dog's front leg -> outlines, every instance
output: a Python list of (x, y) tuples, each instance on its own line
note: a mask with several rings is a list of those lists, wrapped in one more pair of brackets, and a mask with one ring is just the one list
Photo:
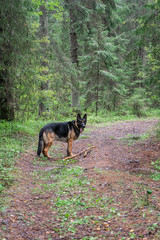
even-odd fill
[(72, 156), (73, 155), (72, 151), (72, 147), (73, 141), (74, 140), (70, 139), (68, 141), (67, 154), (67, 156)]

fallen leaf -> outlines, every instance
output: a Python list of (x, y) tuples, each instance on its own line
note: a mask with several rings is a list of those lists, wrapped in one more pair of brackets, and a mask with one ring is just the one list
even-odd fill
[(99, 227), (98, 227), (94, 230), (99, 231), (102, 229)]

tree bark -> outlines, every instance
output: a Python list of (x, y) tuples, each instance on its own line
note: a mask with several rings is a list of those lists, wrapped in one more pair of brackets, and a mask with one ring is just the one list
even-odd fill
[(40, 96), (39, 109), (39, 116), (43, 116), (47, 109), (46, 104), (47, 98), (43, 96), (43, 92), (44, 90), (48, 90), (48, 86), (49, 84), (47, 79), (48, 73), (48, 68), (49, 66), (47, 58), (48, 40), (48, 21), (46, 5), (47, 4), (47, 0), (43, 1), (45, 2), (43, 4), (41, 0), (42, 5), (40, 5), (39, 10), (41, 12), (39, 21), (40, 25), (39, 30), (39, 35), (41, 47), (41, 61), (40, 61), (42, 69), (43, 69), (41, 72), (41, 76), (45, 78), (45, 80), (42, 80), (40, 90), (42, 94), (41, 98)]
[[(79, 64), (78, 59), (78, 47), (77, 34), (75, 28), (76, 22), (76, 18), (74, 12), (74, 5), (73, 7), (71, 3), (69, 7), (70, 25), (70, 49), (71, 61), (74, 66), (72, 67), (78, 68)], [(72, 74), (71, 79), (72, 86), (71, 91), (71, 107), (76, 108), (79, 106), (79, 97), (78, 84), (76, 80)]]
[[(5, 119), (3, 120), (11, 121), (15, 119), (14, 102), (13, 100), (12, 85), (9, 75), (8, 71), (6, 70), (1, 70), (0, 73), (0, 84), (1, 88), (0, 97), (0, 119)], [(7, 69), (7, 66), (6, 67)]]
[[(98, 115), (99, 101), (99, 89), (100, 75), (100, 60), (99, 56), (96, 57), (98, 58), (97, 61), (98, 59), (97, 66), (97, 72), (96, 76), (97, 80), (96, 93), (96, 117)], [(98, 37), (97, 41), (99, 46), (100, 44), (100, 37), (99, 28), (98, 30), (98, 36), (96, 37)]]
[(69, 10), (70, 14), (70, 45), (71, 59), (72, 63), (76, 65), (78, 68), (78, 49), (77, 34), (75, 30), (75, 26), (74, 28), (75, 22), (76, 20), (73, 11), (74, 13), (74, 9), (72, 9), (71, 6)]
[[(10, 75), (8, 71), (8, 67), (11, 66), (11, 63), (8, 58), (8, 60), (4, 61), (3, 55), (4, 56), (3, 50), (0, 50), (3, 52), (0, 52), (0, 62), (3, 63), (3, 66), (1, 70), (0, 71), (0, 119), (11, 121), (15, 119), (15, 111), (14, 106), (12, 86), (13, 84), (11, 78), (10, 80)], [(4, 52), (6, 52), (8, 56), (13, 52), (9, 43), (8, 44), (4, 43), (2, 47), (1, 45), (1, 49), (5, 49)], [(0, 30), (0, 34), (4, 33), (3, 32), (3, 28), (1, 26)], [(2, 20), (1, 16), (0, 15), (0, 20)]]

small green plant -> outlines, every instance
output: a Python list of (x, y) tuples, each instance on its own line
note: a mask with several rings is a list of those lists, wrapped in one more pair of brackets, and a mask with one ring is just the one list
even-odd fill
[(0, 184), (0, 193), (2, 191), (4, 187)]
[(152, 225), (148, 226), (147, 230), (150, 232), (155, 232), (158, 228), (159, 230), (159, 227), (157, 223), (153, 223)]
[(137, 237), (134, 232), (130, 232), (129, 235), (129, 239), (137, 239)]
[(154, 168), (157, 170), (160, 170), (160, 160), (155, 161), (157, 162), (152, 162), (151, 165), (155, 167)]
[(152, 191), (147, 189), (143, 186), (139, 185), (138, 188), (139, 189), (134, 189), (133, 192), (134, 198), (134, 202), (135, 208), (138, 208), (142, 206), (149, 206), (149, 198), (152, 193)]
[(157, 162), (152, 162), (151, 165), (156, 169), (155, 173), (151, 175), (151, 178), (155, 180), (160, 180), (160, 160), (155, 161)]
[(160, 121), (157, 125), (156, 132), (156, 136), (159, 141), (160, 139)]

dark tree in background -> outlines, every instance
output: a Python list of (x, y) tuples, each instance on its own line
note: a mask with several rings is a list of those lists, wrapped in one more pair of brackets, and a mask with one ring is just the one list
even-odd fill
[[(78, 82), (79, 82), (78, 76), (79, 58), (79, 52), (78, 37), (79, 33), (78, 28), (79, 22), (79, 18), (81, 11), (81, 4), (85, 3), (84, 2), (83, 0), (80, 4), (78, 1), (70, 0), (65, 0), (65, 6), (68, 12), (69, 20), (69, 27), (70, 51), (70, 59), (72, 64), (73, 72), (72, 74), (71, 72), (71, 106), (76, 108), (79, 107), (79, 86)], [(74, 73), (77, 72), (76, 74)]]
[[(25, 71), (24, 62), (27, 64), (26, 71), (29, 72), (28, 64), (32, 65), (31, 60), (28, 61), (29, 57), (29, 49), (31, 45), (31, 39), (29, 36), (29, 30), (27, 22), (27, 17), (28, 13), (27, 11), (31, 5), (31, 1), (27, 0), (23, 2), (20, 0), (12, 0), (6, 1), (0, 0), (0, 119), (2, 119), (10, 121), (15, 119), (15, 114), (17, 114), (20, 108), (19, 101), (20, 95), (19, 95), (23, 80), (23, 72)], [(21, 93), (24, 92), (25, 85), (23, 85)], [(28, 81), (26, 86), (30, 84)], [(26, 76), (29, 73), (25, 73)]]
[(9, 120), (9, 121), (14, 119), (15, 118), (14, 111), (13, 90), (13, 77), (10, 70), (13, 65), (13, 55), (17, 47), (13, 41), (15, 41), (16, 36), (16, 32), (18, 29), (16, 18), (17, 16), (21, 20), (22, 17), (20, 11), (15, 7), (20, 5), (20, 1), (16, 0), (14, 4), (12, 1), (12, 4), (8, 4), (4, 1), (2, 2), (1, 0), (0, 15), (0, 64), (1, 62), (0, 71), (0, 118), (2, 119)]
[[(75, 68), (77, 69), (79, 64), (78, 63), (78, 45), (76, 29), (76, 16), (75, 5), (73, 1), (69, 1), (69, 8), (70, 26), (70, 47), (71, 61)], [(71, 98), (72, 104), (71, 102), (72, 107), (78, 107), (79, 95), (79, 90), (76, 81), (73, 76), (74, 75), (71, 75), (72, 89), (72, 100)]]
[(40, 95), (39, 112), (39, 116), (41, 116), (46, 113), (47, 107), (47, 98), (45, 92), (46, 89), (47, 91), (49, 87), (48, 74), (48, 69), (49, 65), (47, 57), (48, 45), (49, 45), (48, 40), (48, 25), (47, 6), (47, 0), (43, 1), (44, 0), (41, 0), (41, 3), (39, 7), (39, 13), (40, 11), (39, 20), (39, 31), (40, 47), (41, 57), (40, 55), (41, 61), (40, 59), (41, 71), (40, 69), (41, 79), (40, 89), (41, 93)]

